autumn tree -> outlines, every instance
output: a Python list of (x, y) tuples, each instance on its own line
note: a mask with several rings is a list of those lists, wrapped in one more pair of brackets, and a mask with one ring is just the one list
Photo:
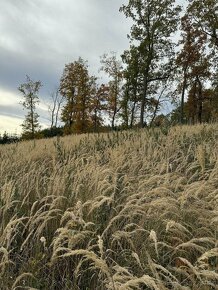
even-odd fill
[(193, 21), (193, 25), (198, 29), (199, 29), (205, 34), (208, 36), (211, 46), (215, 46), (217, 50), (218, 48), (218, 7), (217, 0), (192, 0), (194, 1), (189, 1), (188, 9), (187, 10), (188, 14), (192, 17)]
[(211, 109), (210, 111), (211, 113), (211, 120), (214, 121), (218, 121), (218, 69), (213, 76), (214, 78), (212, 83), (211, 90), (212, 99), (209, 100)]
[(129, 36), (131, 43), (136, 45), (141, 57), (140, 67), (142, 78), (142, 85), (140, 95), (140, 126), (144, 127), (146, 123), (145, 120), (145, 111), (149, 103), (149, 99), (157, 89), (157, 86), (161, 87), (162, 86), (161, 82), (169, 78), (169, 76), (172, 72), (172, 67), (174, 56), (174, 45), (172, 41), (172, 34), (176, 31), (179, 18), (179, 13), (181, 10), (180, 6), (176, 6), (174, 0), (166, 0), (162, 1), (156, 0), (149, 1), (137, 0), (130, 0), (127, 5), (123, 5), (120, 9), (126, 16), (132, 19), (134, 23), (131, 28), (130, 36)]
[[(212, 82), (210, 86), (208, 86), (208, 82), (209, 83), (207, 79), (203, 83), (202, 78), (205, 73), (205, 69), (201, 67), (201, 70), (199, 74), (197, 74), (201, 76), (201, 79), (199, 81), (198, 79), (194, 81), (192, 87), (191, 87), (189, 92), (185, 109), (189, 119), (191, 119), (192, 123), (199, 122), (199, 123), (204, 122), (214, 122), (218, 120), (218, 89), (216, 83), (217, 82)], [(211, 75), (211, 72), (207, 72), (207, 73)], [(207, 86), (205, 84), (206, 82)]]
[(176, 61), (177, 67), (178, 65), (179, 79), (178, 92), (181, 93), (180, 116), (180, 124), (184, 123), (184, 110), (185, 94), (189, 84), (192, 73), (191, 72), (192, 69), (199, 60), (201, 56), (201, 52), (204, 47), (205, 37), (199, 30), (194, 28), (187, 14), (181, 18), (181, 39), (179, 44), (181, 48), (177, 55)]
[(115, 127), (115, 122), (121, 107), (120, 104), (121, 93), (122, 83), (122, 65), (121, 61), (118, 60), (115, 52), (111, 52), (111, 54), (110, 55), (106, 54), (103, 55), (100, 60), (102, 65), (101, 70), (105, 72), (108, 76), (110, 80), (108, 84), (109, 90), (108, 95), (106, 99), (107, 105), (107, 111), (111, 120), (111, 128), (114, 129)]
[[(193, 20), (193, 25), (204, 33), (207, 39), (207, 45), (208, 43), (207, 49), (210, 53), (210, 57), (212, 61), (212, 66), (211, 70), (212, 76), (212, 82), (218, 83), (218, 75), (217, 71), (218, 63), (218, 7), (217, 0), (204, 0), (200, 1), (194, 0), (189, 3), (187, 10), (188, 13)], [(212, 89), (214, 98), (216, 98), (217, 90), (213, 91), (215, 87), (214, 88), (214, 84)]]
[(26, 82), (22, 84), (18, 87), (18, 89), (23, 95), (24, 100), (21, 103), (23, 107), (23, 108), (27, 110), (27, 114), (24, 121), (22, 125), (23, 131), (23, 137), (30, 139), (34, 139), (36, 136), (37, 131), (40, 129), (39, 120), (38, 122), (39, 117), (38, 113), (36, 111), (36, 105), (39, 104), (39, 99), (38, 94), (39, 90), (42, 85), (40, 81), (35, 81), (31, 80), (29, 76), (26, 76)]
[(103, 84), (102, 84), (99, 86), (96, 84), (95, 90), (93, 91), (94, 95), (92, 97), (90, 107), (91, 113), (92, 127), (94, 132), (98, 132), (101, 127), (102, 127), (103, 123), (103, 112), (107, 110), (106, 101), (108, 99), (109, 91), (109, 87)]
[(208, 57), (201, 56), (201, 58), (197, 64), (193, 68), (191, 72), (192, 74), (192, 78), (188, 95), (188, 101), (186, 102), (191, 102), (189, 101), (193, 99), (192, 106), (188, 107), (191, 109), (195, 109), (197, 113), (193, 114), (195, 117), (195, 119), (193, 118), (194, 122), (202, 123), (203, 119), (203, 107), (205, 102), (210, 96), (208, 95), (208, 91), (206, 87), (206, 85), (208, 81), (211, 74), (209, 68), (209, 64)]
[(63, 107), (61, 118), (65, 125), (65, 133), (68, 134), (73, 132), (78, 133), (87, 132), (91, 125), (90, 111), (91, 103), (91, 98), (94, 94), (95, 89), (95, 85), (92, 78), (89, 75), (87, 62), (80, 58), (78, 60), (73, 62), (66, 65), (62, 76), (60, 82), (60, 86), (59, 90), (61, 95), (64, 97), (65, 103)]
[[(186, 92), (188, 97), (188, 101), (186, 105), (186, 112), (189, 107), (189, 111), (188, 118), (194, 122), (202, 122), (203, 103), (206, 98), (206, 94), (204, 94), (205, 86), (211, 75), (210, 70), (210, 56), (207, 55), (206, 44), (206, 35), (199, 29), (192, 24), (192, 18), (187, 14), (184, 15), (181, 20), (182, 38), (180, 42), (181, 48), (177, 55), (176, 63), (178, 67), (179, 77), (179, 81), (178, 90), (181, 94), (180, 110), (180, 123), (184, 123), (184, 108), (185, 98)], [(192, 118), (190, 113), (192, 112)]]

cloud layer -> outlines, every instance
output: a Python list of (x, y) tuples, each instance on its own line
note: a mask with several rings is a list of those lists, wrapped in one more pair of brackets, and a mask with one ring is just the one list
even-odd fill
[[(127, 0), (28, 0), (9, 0), (1, 2), (0, 33), (0, 61), (1, 65), (0, 76), (0, 132), (14, 126), (7, 126), (9, 118), (6, 124), (2, 114), (9, 116), (18, 116), (17, 123), (21, 124), (19, 117), (23, 118), (23, 111), (17, 107), (21, 97), (16, 89), (24, 80), (27, 73), (33, 80), (41, 80), (43, 84), (41, 94), (45, 99), (53, 89), (57, 86), (65, 64), (75, 60), (80, 56), (89, 61), (91, 72), (97, 74), (99, 67), (99, 56), (106, 52), (113, 51), (117, 51), (119, 55), (124, 49), (128, 48), (128, 41), (126, 35), (129, 31), (130, 25), (129, 21), (119, 12), (119, 8), (122, 4), (127, 2)], [(10, 123), (15, 124), (13, 118)]]

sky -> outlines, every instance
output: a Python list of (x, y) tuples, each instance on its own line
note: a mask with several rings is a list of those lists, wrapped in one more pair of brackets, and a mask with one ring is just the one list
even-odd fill
[(43, 86), (40, 90), (39, 95), (41, 100), (38, 110), (42, 127), (49, 126), (49, 117), (47, 103), (51, 94), (58, 86), (65, 64), (75, 61), (80, 55), (84, 60), (88, 60), (89, 68), (91, 74), (99, 75), (100, 61), (100, 56), (111, 51), (115, 51), (119, 55), (130, 46), (127, 37), (131, 26), (130, 22), (119, 10), (120, 6), (127, 3), (129, 0), (0, 0), (0, 135), (5, 131), (12, 134), (17, 133), (19, 135), (22, 129), (21, 125), (25, 117), (26, 112), (21, 106), (22, 96), (17, 89), (19, 85), (25, 82), (27, 75), (35, 81), (41, 80)]

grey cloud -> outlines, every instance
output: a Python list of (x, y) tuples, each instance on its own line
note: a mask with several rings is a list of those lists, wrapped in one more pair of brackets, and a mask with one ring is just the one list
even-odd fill
[(16, 105), (10, 106), (4, 105), (0, 105), (0, 116), (8, 116), (14, 118), (18, 118), (22, 120), (23, 119), (22, 115), (24, 115), (24, 113), (20, 105), (18, 104)]
[[(12, 105), (0, 105), (0, 115), (9, 116), (10, 116), (23, 119), (25, 118), (25, 115), (27, 111), (23, 109), (22, 105), (19, 103)], [(47, 111), (39, 107), (36, 109), (37, 113), (39, 113), (42, 118), (43, 119), (47, 120), (48, 119), (48, 115)]]
[[(117, 11), (123, 1), (117, 0), (104, 0), (92, 1), (88, 0), (72, 1), (67, 0), (57, 1), (40, 0), (32, 2), (34, 1), (27, 1), (28, 5), (17, 10), (18, 4), (11, 5), (17, 9), (9, 8), (9, 3), (13, 1), (5, 2), (1, 8), (4, 15), (2, 29), (3, 34), (8, 33), (12, 37), (14, 42), (18, 45), (19, 50), (32, 53), (37, 52), (46, 53), (48, 58), (50, 57), (49, 53), (59, 53), (59, 57), (63, 53), (71, 49), (75, 49), (75, 53), (87, 52), (89, 42), (95, 42), (95, 49), (94, 53), (98, 52), (110, 45), (110, 49), (122, 47), (122, 42), (126, 42), (125, 36), (120, 33), (127, 25), (124, 20), (124, 16)], [(115, 39), (119, 34), (119, 43)]]
[(15, 90), (26, 74), (39, 78), (49, 87), (58, 82), (65, 64), (76, 59), (80, 56), (88, 60), (92, 71), (97, 73), (99, 66), (99, 56), (106, 52), (113, 50), (120, 53), (129, 45), (125, 35), (129, 31), (128, 23), (123, 16), (118, 10), (123, 1), (119, 0), (72, 0), (15, 0), (7, 0), (1, 6), (1, 13), (3, 17), (1, 21), (0, 32), (0, 61), (1, 65), (0, 80), (0, 85)]
[(1, 65), (0, 76), (0, 84), (1, 88), (18, 93), (17, 89), (19, 85), (25, 81), (25, 76), (28, 75), (34, 80), (41, 80), (45, 87), (51, 88), (51, 87), (55, 86), (58, 81), (59, 76), (60, 72), (51, 62), (51, 64), (43, 62), (39, 63), (36, 58), (32, 57), (28, 57), (24, 55), (20, 56), (15, 54), (8, 56), (8, 52), (5, 50), (0, 48), (0, 61)]
[[(129, 32), (130, 24), (118, 10), (121, 5), (128, 0), (28, 0), (0, 0), (1, 4), (0, 17), (0, 89), (15, 93), (19, 99), (21, 97), (17, 89), (18, 86), (25, 81), (25, 75), (27, 74), (34, 80), (41, 80), (43, 84), (40, 94), (41, 97), (46, 99), (54, 88), (58, 86), (60, 78), (64, 68), (64, 65), (75, 60), (80, 56), (88, 61), (91, 74), (98, 74), (98, 70), (100, 66), (99, 58), (104, 52), (117, 51), (119, 55), (124, 49), (128, 48), (128, 41), (125, 35)], [(16, 103), (15, 106), (5, 107), (0, 106), (0, 115), (5, 114), (12, 116), (23, 116), (24, 112), (17, 109)], [(45, 112), (41, 112), (43, 116), (46, 116)]]

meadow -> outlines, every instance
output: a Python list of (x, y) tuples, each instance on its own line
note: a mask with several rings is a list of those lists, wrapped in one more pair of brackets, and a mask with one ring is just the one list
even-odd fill
[(26, 290), (120, 290), (143, 289), (165, 290), (169, 289), (188, 290), (218, 290), (218, 124), (211, 125), (179, 126), (166, 129), (148, 129), (97, 134), (67, 136), (62, 138), (45, 139), (0, 146), (0, 290)]

